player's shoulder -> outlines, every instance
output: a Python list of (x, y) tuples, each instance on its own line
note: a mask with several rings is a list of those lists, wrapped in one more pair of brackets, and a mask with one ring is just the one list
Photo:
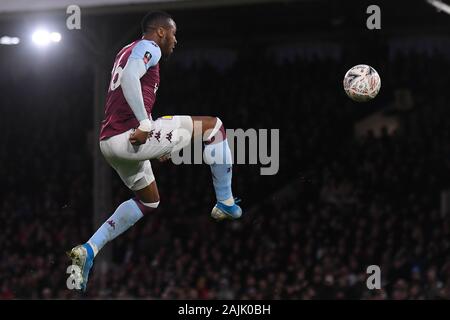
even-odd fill
[(157, 51), (161, 52), (160, 48), (156, 42), (151, 40), (143, 39), (139, 39), (141, 40), (138, 40), (135, 47), (139, 47), (144, 48), (147, 50), (153, 51)]
[(160, 49), (156, 42), (149, 40), (145, 39), (141, 39), (136, 42), (134, 46), (130, 55), (129, 59), (142, 59), (146, 65), (147, 69), (154, 66), (158, 63), (160, 59), (162, 54)]
[(144, 39), (141, 39), (137, 41), (139, 42), (143, 42), (145, 45), (152, 46), (159, 49), (159, 47), (157, 43), (155, 41), (151, 40)]
[(134, 54), (131, 55), (138, 54), (136, 55), (140, 56), (143, 54), (149, 53), (152, 56), (158, 57), (158, 61), (161, 56), (161, 50), (157, 43), (153, 41), (144, 39), (142, 39), (137, 41), (132, 51)]

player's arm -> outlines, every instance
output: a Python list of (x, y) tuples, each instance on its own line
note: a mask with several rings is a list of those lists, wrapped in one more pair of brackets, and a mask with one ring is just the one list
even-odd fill
[(151, 122), (146, 111), (143, 99), (140, 79), (147, 71), (151, 67), (157, 64), (161, 56), (161, 52), (158, 46), (147, 40), (141, 40), (133, 49), (123, 70), (121, 77), (121, 83), (122, 91), (127, 102), (140, 124), (136, 131), (131, 135), (130, 140), (132, 144), (140, 144), (145, 143), (149, 132), (151, 128)]

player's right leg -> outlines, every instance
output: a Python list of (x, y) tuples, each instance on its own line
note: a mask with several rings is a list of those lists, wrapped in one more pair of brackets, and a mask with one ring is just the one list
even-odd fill
[(216, 195), (217, 202), (212, 210), (211, 215), (214, 219), (220, 220), (227, 219), (236, 219), (241, 217), (242, 213), (242, 209), (236, 203), (231, 190), (232, 170), (232, 158), (231, 153), (225, 133), (225, 129), (222, 122), (219, 118), (207, 116), (167, 116), (159, 118), (153, 122), (153, 128), (146, 143), (140, 146), (135, 148), (131, 154), (129, 150), (121, 150), (122, 156), (135, 157), (139, 159), (169, 158), (168, 155), (175, 153), (181, 149), (197, 140), (200, 144), (204, 143), (204, 160), (210, 166), (213, 180), (213, 185)]
[(211, 211), (211, 215), (215, 220), (232, 219), (237, 219), (241, 217), (242, 213), (242, 209), (237, 203), (238, 201), (233, 197), (232, 190), (232, 157), (226, 136), (224, 125), (220, 119), (216, 117), (204, 116), (193, 116), (192, 119), (194, 126), (193, 139), (202, 139), (204, 146), (204, 160), (210, 167), (212, 175), (213, 185), (216, 195), (217, 202)]
[(227, 141), (223, 124), (219, 118), (207, 116), (166, 116), (159, 118), (153, 122), (153, 128), (150, 133), (148, 141), (144, 144), (138, 147), (132, 154), (127, 150), (122, 150), (124, 156), (132, 156), (141, 159), (168, 159), (170, 155), (177, 152), (186, 146), (196, 141), (204, 145), (204, 159), (211, 169), (214, 190), (216, 194), (217, 202), (211, 212), (211, 216), (215, 219), (219, 220), (240, 218), (242, 214), (242, 210), (235, 200), (233, 196), (231, 188), (232, 172), (232, 158), (230, 149)]

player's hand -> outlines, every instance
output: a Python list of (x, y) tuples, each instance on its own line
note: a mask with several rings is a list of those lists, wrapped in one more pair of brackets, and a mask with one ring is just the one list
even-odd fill
[(166, 154), (162, 156), (159, 158), (158, 159), (159, 162), (164, 162), (170, 159), (171, 158), (171, 154), (169, 153), (167, 154)]
[(140, 130), (139, 128), (135, 129), (130, 135), (129, 140), (132, 145), (139, 145), (143, 144), (147, 141), (149, 134), (149, 132)]

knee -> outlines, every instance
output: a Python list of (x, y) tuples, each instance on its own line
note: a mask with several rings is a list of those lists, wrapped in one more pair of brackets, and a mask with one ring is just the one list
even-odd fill
[(160, 201), (159, 196), (158, 198), (153, 200), (153, 202), (148, 202), (150, 203), (144, 202), (142, 201), (137, 198), (133, 198), (133, 199), (136, 203), (138, 207), (144, 215), (148, 214), (152, 212), (158, 208)]
[(216, 117), (208, 116), (209, 117), (204, 117), (203, 122), (203, 132), (210, 131), (208, 132), (215, 131), (215, 129), (221, 126), (223, 126), (223, 123), (220, 118)]
[(213, 119), (213, 124), (212, 128), (214, 128), (218, 126), (218, 127), (222, 127), (224, 126), (223, 123), (219, 117), (212, 117)]
[(206, 132), (204, 141), (208, 144), (211, 143), (216, 142), (216, 143), (225, 139), (226, 138), (226, 134), (225, 129), (223, 123), (220, 118), (216, 117), (210, 117), (211, 121), (209, 128)]
[(160, 202), (160, 201), (159, 197), (155, 198), (151, 203), (144, 203), (143, 201), (143, 204), (147, 206), (155, 209), (159, 206)]

